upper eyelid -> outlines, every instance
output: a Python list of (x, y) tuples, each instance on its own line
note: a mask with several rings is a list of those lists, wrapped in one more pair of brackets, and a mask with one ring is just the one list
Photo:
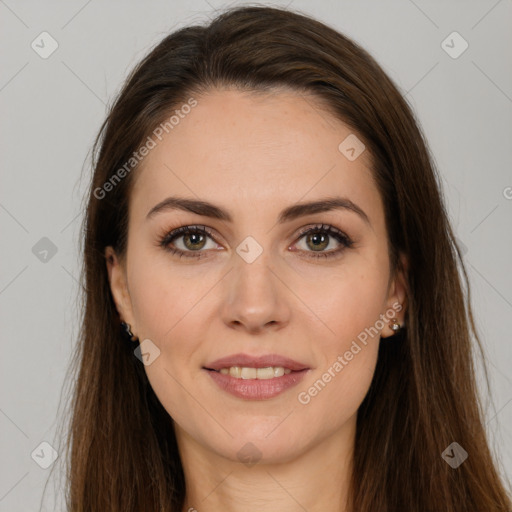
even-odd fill
[[(205, 234), (210, 237), (217, 243), (216, 237), (218, 232), (213, 228), (202, 224), (192, 224), (190, 225), (183, 225), (166, 232), (162, 238), (162, 240), (173, 240), (182, 237), (190, 231), (194, 232), (195, 231)], [(294, 238), (299, 239), (306, 235), (310, 230), (327, 231), (332, 231), (331, 236), (337, 234), (353, 243), (352, 238), (344, 231), (330, 224), (324, 223), (314, 223), (301, 228), (295, 233)], [(223, 239), (225, 237), (218, 236)]]

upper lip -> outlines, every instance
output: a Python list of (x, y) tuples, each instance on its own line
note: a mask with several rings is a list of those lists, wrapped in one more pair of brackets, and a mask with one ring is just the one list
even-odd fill
[(293, 371), (298, 371), (306, 369), (309, 369), (309, 366), (300, 362), (294, 360), (277, 354), (270, 354), (258, 356), (252, 356), (240, 353), (218, 359), (205, 365), (205, 369), (219, 370), (223, 368), (228, 368), (233, 366), (257, 368), (274, 367), (281, 367), (289, 369)]

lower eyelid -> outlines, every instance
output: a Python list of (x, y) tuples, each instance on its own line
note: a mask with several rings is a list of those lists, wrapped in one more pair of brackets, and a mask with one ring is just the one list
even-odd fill
[[(189, 253), (192, 253), (211, 250), (214, 248), (206, 248), (206, 247), (196, 251), (185, 249), (176, 248), (177, 250)], [(187, 235), (181, 234), (177, 236), (176, 236), (173, 241), (172, 243), (175, 244), (177, 239), (178, 240), (179, 240), (185, 237)], [(209, 240), (210, 241), (215, 244), (218, 245), (216, 241), (209, 235), (203, 233), (203, 236), (206, 236)]]
[[(326, 234), (337, 241), (340, 247), (336, 249), (327, 251), (314, 251), (298, 250), (306, 254), (310, 257), (316, 258), (319, 257), (329, 257), (339, 255), (346, 249), (351, 247), (353, 243), (349, 237), (342, 232), (338, 233), (337, 229), (327, 225), (323, 227), (315, 226), (303, 231), (297, 236), (296, 241), (291, 245), (294, 246), (311, 232), (318, 232)], [(193, 233), (200, 233), (208, 238), (214, 243), (219, 245), (214, 236), (205, 226), (199, 226), (199, 229), (193, 229), (195, 226), (186, 231), (183, 231), (173, 234), (173, 231), (178, 231), (180, 227), (168, 233), (161, 239), (160, 244), (163, 248), (174, 254), (178, 254), (185, 257), (204, 257), (204, 253), (213, 249), (201, 249), (196, 251), (176, 248), (175, 246), (170, 246), (177, 240), (182, 238), (188, 234)]]
[[(340, 246), (343, 247), (350, 245), (348, 240), (343, 237), (339, 236), (333, 233), (324, 233), (330, 238), (329, 242), (334, 241)], [(331, 250), (317, 251), (305, 251), (314, 253), (316, 252), (321, 253), (328, 253), (337, 251), (339, 249), (329, 249)], [(306, 232), (306, 233), (301, 235), (295, 243), (294, 245), (302, 241), (304, 241), (305, 237), (310, 233)]]

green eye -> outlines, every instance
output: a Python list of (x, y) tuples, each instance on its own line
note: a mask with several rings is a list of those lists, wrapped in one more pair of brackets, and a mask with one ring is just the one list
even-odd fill
[[(217, 248), (216, 247), (212, 232), (205, 226), (183, 226), (168, 233), (160, 240), (159, 245), (171, 253), (180, 257), (202, 258), (206, 256), (205, 251), (209, 248), (205, 246), (210, 238), (214, 246), (209, 249)], [(307, 257), (317, 258), (324, 257), (334, 257), (353, 245), (352, 240), (342, 232), (332, 226), (323, 224), (312, 227), (308, 227), (299, 234), (299, 241), (305, 237), (306, 249), (299, 249), (300, 252), (307, 254)], [(325, 251), (333, 239), (341, 246), (336, 249)], [(175, 240), (182, 239), (183, 248), (175, 247)]]

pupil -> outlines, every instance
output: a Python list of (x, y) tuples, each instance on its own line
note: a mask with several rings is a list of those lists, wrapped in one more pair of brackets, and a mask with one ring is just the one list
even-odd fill
[[(327, 236), (326, 234), (320, 234), (316, 234), (310, 235), (310, 240), (314, 242), (313, 243), (316, 248), (321, 248), (325, 248), (326, 244), (325, 243)], [(322, 246), (320, 247), (320, 243)]]
[(186, 242), (187, 240), (191, 240), (191, 244), (186, 243), (187, 246), (191, 245), (194, 246), (201, 243), (201, 240), (200, 240), (203, 236), (203, 235), (195, 233), (191, 233), (193, 234), (188, 234), (185, 238)]

